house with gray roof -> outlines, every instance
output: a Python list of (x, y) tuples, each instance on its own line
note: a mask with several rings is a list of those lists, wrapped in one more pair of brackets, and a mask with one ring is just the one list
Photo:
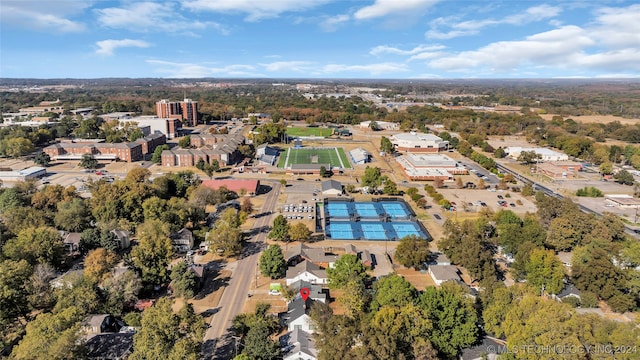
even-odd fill
[(286, 273), (286, 283), (288, 286), (294, 283), (299, 280), (303, 280), (308, 282), (312, 284), (321, 285), (327, 284), (327, 274), (325, 270), (314, 264), (310, 262), (305, 260), (295, 266), (288, 269)]
[(315, 342), (312, 335), (300, 329), (295, 329), (283, 335), (279, 339), (282, 348), (283, 360), (313, 360), (317, 359), (317, 354), (318, 352), (315, 347)]
[(335, 180), (326, 180), (321, 183), (322, 194), (325, 195), (333, 196), (342, 194), (343, 191), (341, 183)]
[(430, 265), (428, 271), (437, 286), (439, 286), (443, 283), (447, 281), (461, 281), (458, 269), (454, 266), (450, 265)]

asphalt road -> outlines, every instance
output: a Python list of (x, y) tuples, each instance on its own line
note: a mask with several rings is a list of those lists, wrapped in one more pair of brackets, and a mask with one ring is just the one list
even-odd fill
[[(229, 359), (235, 356), (235, 341), (229, 331), (234, 317), (242, 312), (249, 293), (252, 281), (255, 281), (258, 261), (267, 233), (258, 230), (255, 235), (248, 241), (239, 260), (227, 266), (226, 270), (232, 270), (232, 275), (230, 281), (225, 289), (213, 316), (210, 325), (204, 337), (203, 354), (203, 359)], [(274, 211), (276, 203), (280, 190), (281, 184), (277, 182), (265, 183), (263, 185), (269, 184), (272, 188), (268, 194), (261, 212)], [(256, 218), (254, 229), (262, 229), (272, 224), (274, 215), (268, 215)]]

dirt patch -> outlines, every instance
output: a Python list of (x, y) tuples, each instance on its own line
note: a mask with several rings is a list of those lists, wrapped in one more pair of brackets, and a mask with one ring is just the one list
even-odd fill
[(401, 268), (396, 269), (396, 273), (412, 284), (417, 290), (421, 291), (425, 290), (428, 286), (435, 286), (433, 280), (430, 275), (426, 272), (417, 271), (413, 269)]
[(278, 296), (274, 296), (266, 294), (254, 294), (246, 301), (243, 309), (243, 313), (251, 313), (255, 312), (256, 306), (259, 303), (266, 303), (271, 305), (270, 313), (275, 314), (287, 311), (287, 306), (285, 301), (282, 297)]

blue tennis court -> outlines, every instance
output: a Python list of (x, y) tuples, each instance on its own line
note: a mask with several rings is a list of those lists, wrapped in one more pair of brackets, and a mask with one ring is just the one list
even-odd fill
[(430, 238), (428, 234), (422, 230), (418, 224), (411, 222), (358, 222), (346, 221), (344, 222), (336, 222), (330, 223), (326, 229), (326, 238), (336, 240), (381, 240), (398, 240), (408, 235), (415, 235), (421, 238)]
[(388, 237), (384, 227), (382, 223), (360, 223), (360, 225), (364, 238), (370, 240), (383, 240), (388, 239)]
[(389, 214), (390, 217), (394, 219), (399, 218), (408, 218), (410, 214), (409, 210), (407, 209), (405, 204), (399, 202), (387, 203), (385, 202), (380, 204), (384, 210), (385, 213)]
[(328, 214), (328, 218), (349, 218), (350, 212), (349, 213), (348, 203), (332, 202), (328, 202), (325, 208)]
[(353, 228), (350, 222), (342, 222), (340, 223), (330, 223), (327, 230), (327, 234), (331, 234), (329, 237), (336, 239), (357, 239), (358, 237), (354, 233)]
[(354, 203), (355, 210), (360, 217), (371, 218), (376, 218), (380, 216), (380, 212), (378, 211), (374, 205), (374, 203), (368, 203), (364, 202), (366, 203)]
[(420, 237), (425, 237), (418, 225), (412, 222), (408, 222), (406, 223), (391, 223), (397, 237), (401, 239), (406, 236), (413, 235)]

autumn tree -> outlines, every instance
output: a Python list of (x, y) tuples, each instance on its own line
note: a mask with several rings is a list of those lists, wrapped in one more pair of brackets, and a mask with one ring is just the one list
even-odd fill
[(253, 211), (253, 205), (250, 198), (249, 197), (245, 197), (242, 202), (240, 210), (248, 214), (252, 213)]
[(131, 251), (132, 261), (134, 265), (141, 273), (144, 281), (151, 284), (159, 284), (166, 280), (168, 276), (168, 272), (167, 267), (173, 254), (173, 249), (169, 235), (170, 233), (168, 224), (165, 224), (158, 220), (150, 220), (138, 226), (136, 233), (138, 240), (138, 245), (134, 246)]
[(22, 259), (26, 260), (33, 265), (37, 263), (48, 263), (54, 266), (60, 265), (63, 258), (64, 248), (62, 238), (58, 232), (54, 228), (48, 227), (30, 227), (19, 232), (16, 238), (10, 240), (4, 245), (3, 250), (4, 254), (11, 259), (18, 260)]
[(119, 261), (118, 255), (103, 248), (99, 248), (94, 250), (90, 250), (85, 259), (84, 275), (91, 280), (97, 283), (99, 283), (107, 277), (109, 273)]
[(83, 154), (83, 155), (80, 162), (79, 161), (79, 166), (86, 169), (94, 169), (98, 166), (98, 161), (90, 154)]
[(186, 262), (182, 261), (172, 267), (170, 276), (171, 280), (171, 287), (174, 295), (180, 297), (178, 296), (183, 296), (188, 299), (193, 297), (197, 290), (197, 279), (196, 275), (189, 267)]
[(339, 257), (334, 264), (334, 266), (327, 269), (328, 284), (330, 288), (342, 288), (346, 285), (348, 281), (354, 279), (361, 282), (366, 278), (366, 270), (362, 262), (358, 259), (356, 255), (346, 254)]
[(429, 248), (429, 244), (428, 240), (419, 237), (415, 235), (409, 235), (401, 239), (396, 249), (394, 257), (399, 263), (406, 267), (412, 267), (417, 270), (418, 270), (422, 267), (424, 263), (428, 261), (431, 254)]
[(564, 287), (564, 264), (556, 257), (554, 252), (550, 250), (538, 249), (534, 249), (531, 253), (525, 267), (527, 273), (526, 278), (528, 283), (535, 287), (538, 291), (543, 290), (551, 294), (558, 294)]
[(423, 293), (419, 296), (419, 306), (426, 310), (427, 318), (431, 321), (433, 328), (429, 339), (438, 351), (450, 357), (457, 355), (460, 350), (476, 342), (479, 334), (478, 325), (478, 317), (472, 301), (463, 295), (463, 290), (459, 285), (449, 282), (443, 284), (440, 288), (431, 287), (427, 287)]
[(285, 274), (287, 266), (282, 250), (278, 245), (273, 244), (268, 247), (263, 253), (260, 258), (259, 264), (262, 275), (270, 277), (272, 279), (277, 279), (282, 278)]
[(84, 314), (77, 306), (71, 306), (58, 313), (40, 313), (35, 320), (27, 324), (26, 330), (26, 334), (13, 350), (11, 356), (16, 359), (31, 359), (38, 360), (61, 359), (73, 359), (82, 358), (82, 345), (80, 327), (80, 322)]
[(61, 202), (57, 204), (57, 211), (54, 218), (55, 225), (60, 229), (73, 232), (81, 232), (90, 225), (91, 215), (83, 200), (79, 198), (73, 198), (73, 200)]
[(33, 270), (32, 266), (25, 260), (13, 261), (15, 260), (5, 260), (0, 263), (0, 325), (19, 316), (27, 314), (29, 311), (27, 298), (29, 294), (28, 290), (29, 280)]
[(204, 320), (201, 316), (196, 315), (191, 304), (185, 304), (177, 314), (172, 311), (172, 300), (168, 298), (162, 298), (152, 307), (144, 311), (141, 321), (141, 328), (134, 336), (134, 350), (129, 359), (135, 360), (158, 359), (178, 359), (195, 360), (199, 358), (202, 339), (206, 328)]
[(292, 241), (296, 241), (305, 242), (310, 240), (311, 236), (311, 232), (305, 224), (301, 222), (299, 222), (289, 228), (288, 234), (288, 238)]
[(290, 227), (286, 218), (282, 215), (278, 215), (274, 220), (273, 226), (272, 230), (268, 233), (268, 238), (280, 241), (288, 241), (289, 235), (289, 229)]
[(413, 285), (397, 274), (391, 274), (379, 278), (374, 284), (374, 296), (371, 305), (372, 309), (376, 310), (384, 306), (389, 306), (402, 307), (408, 304), (412, 304), (415, 300), (417, 295), (417, 291)]
[(240, 220), (238, 215), (234, 209), (227, 209), (215, 223), (207, 238), (209, 246), (225, 256), (231, 256), (239, 254), (242, 249), (242, 235), (239, 229), (240, 224)]

